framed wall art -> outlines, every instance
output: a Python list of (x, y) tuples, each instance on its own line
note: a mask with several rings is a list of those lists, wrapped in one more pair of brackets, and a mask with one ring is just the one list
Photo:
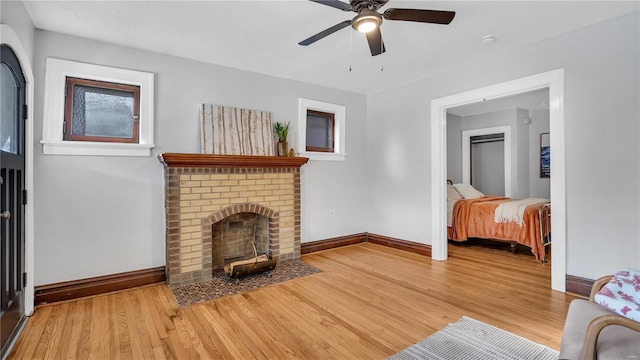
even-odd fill
[(550, 178), (550, 133), (541, 133), (540, 136), (540, 178)]

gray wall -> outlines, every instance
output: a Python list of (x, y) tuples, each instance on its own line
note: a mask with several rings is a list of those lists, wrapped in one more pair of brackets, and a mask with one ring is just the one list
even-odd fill
[[(430, 210), (430, 100), (561, 68), (565, 68), (565, 120), (567, 227), (567, 273), (592, 279), (627, 266), (640, 268), (640, 187), (640, 141), (639, 77), (640, 29), (639, 12), (621, 17), (536, 43), (521, 49), (477, 60), (455, 69), (371, 95), (368, 100), (368, 178), (371, 190), (369, 232), (430, 244), (431, 217)], [(397, 125), (389, 129), (390, 121)]]
[[(36, 120), (34, 139), (42, 139), (42, 122), (45, 58), (50, 57), (151, 72), (156, 74), (155, 103), (155, 148), (151, 157), (108, 157), (43, 155), (39, 146), (35, 154), (37, 204), (35, 210), (35, 241), (36, 285), (155, 267), (165, 265), (163, 170), (156, 156), (164, 152), (198, 153), (200, 149), (199, 104), (208, 103), (271, 111), (276, 121), (292, 121), (291, 146), (295, 145), (295, 139), (299, 97), (344, 105), (347, 109), (346, 162), (311, 161), (302, 168), (301, 185), (302, 241), (306, 242), (366, 231), (365, 184), (365, 144), (366, 96), (248, 72), (50, 32), (38, 30), (35, 35)], [(335, 210), (336, 216), (329, 218), (329, 209)]]
[(4, 1), (0, 1), (0, 23), (10, 26), (16, 33), (22, 44), (31, 64), (33, 64), (33, 46), (35, 29), (30, 17), (21, 1)]
[(451, 180), (455, 184), (462, 183), (462, 116), (451, 114), (447, 114), (447, 179)]
[(455, 183), (462, 183), (462, 116), (447, 113), (447, 179), (451, 180)]
[(542, 133), (549, 132), (550, 127), (549, 118), (549, 109), (544, 110), (533, 110), (529, 111), (529, 116), (532, 120), (529, 133), (530, 153), (530, 196), (537, 198), (550, 198), (550, 178), (540, 178), (540, 134)]
[(516, 188), (513, 188), (512, 197), (517, 199), (528, 198), (529, 196), (530, 178), (530, 164), (529, 125), (524, 125), (524, 119), (529, 116), (528, 110), (516, 109), (515, 124), (516, 133), (512, 133), (512, 142), (515, 138), (517, 142), (516, 147), (516, 153), (517, 177)]

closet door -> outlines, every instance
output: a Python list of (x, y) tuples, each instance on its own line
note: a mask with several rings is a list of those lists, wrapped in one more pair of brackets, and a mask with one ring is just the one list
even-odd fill
[(484, 136), (472, 137), (470, 147), (471, 152), (470, 157), (470, 164), (471, 184), (477, 189), (486, 195), (505, 196), (505, 185), (504, 178), (505, 174), (504, 163), (504, 134), (495, 134)]

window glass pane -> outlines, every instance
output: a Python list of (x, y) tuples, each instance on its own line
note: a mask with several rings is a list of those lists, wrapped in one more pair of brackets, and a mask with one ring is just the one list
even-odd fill
[(79, 135), (108, 137), (129, 138), (133, 137), (134, 96), (133, 92), (113, 89), (107, 89), (75, 84), (73, 91), (72, 135)]
[(17, 138), (16, 118), (19, 117), (18, 104), (19, 89), (13, 74), (6, 65), (2, 64), (0, 68), (0, 147), (2, 151), (17, 154), (18, 145)]
[(331, 117), (312, 113), (308, 113), (307, 116), (306, 145), (312, 147), (330, 148), (332, 143), (332, 138)]

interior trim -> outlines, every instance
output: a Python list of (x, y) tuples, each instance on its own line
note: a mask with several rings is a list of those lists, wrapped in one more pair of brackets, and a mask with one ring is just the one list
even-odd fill
[(368, 234), (368, 241), (372, 243), (382, 245), (393, 248), (410, 252), (426, 256), (431, 257), (431, 245), (414, 242), (375, 234)]
[(351, 235), (327, 239), (309, 242), (301, 244), (301, 254), (306, 254), (340, 247), (364, 242), (368, 242), (389, 247), (414, 253), (425, 256), (431, 256), (431, 245), (423, 244), (380, 235), (368, 233), (360, 233)]
[(578, 295), (585, 298), (589, 298), (591, 290), (595, 280), (576, 276), (571, 275), (567, 274), (566, 277), (566, 292)]
[(304, 243), (301, 244), (301, 254), (306, 254), (340, 247), (360, 243), (367, 242), (367, 232), (362, 233), (338, 237)]
[(166, 281), (165, 266), (153, 268), (133, 271), (102, 276), (57, 283), (45, 285), (35, 286), (35, 293), (34, 302), (37, 307), (37, 305), (75, 299), (83, 297), (101, 294), (114, 291), (123, 290), (150, 284), (160, 283)]

